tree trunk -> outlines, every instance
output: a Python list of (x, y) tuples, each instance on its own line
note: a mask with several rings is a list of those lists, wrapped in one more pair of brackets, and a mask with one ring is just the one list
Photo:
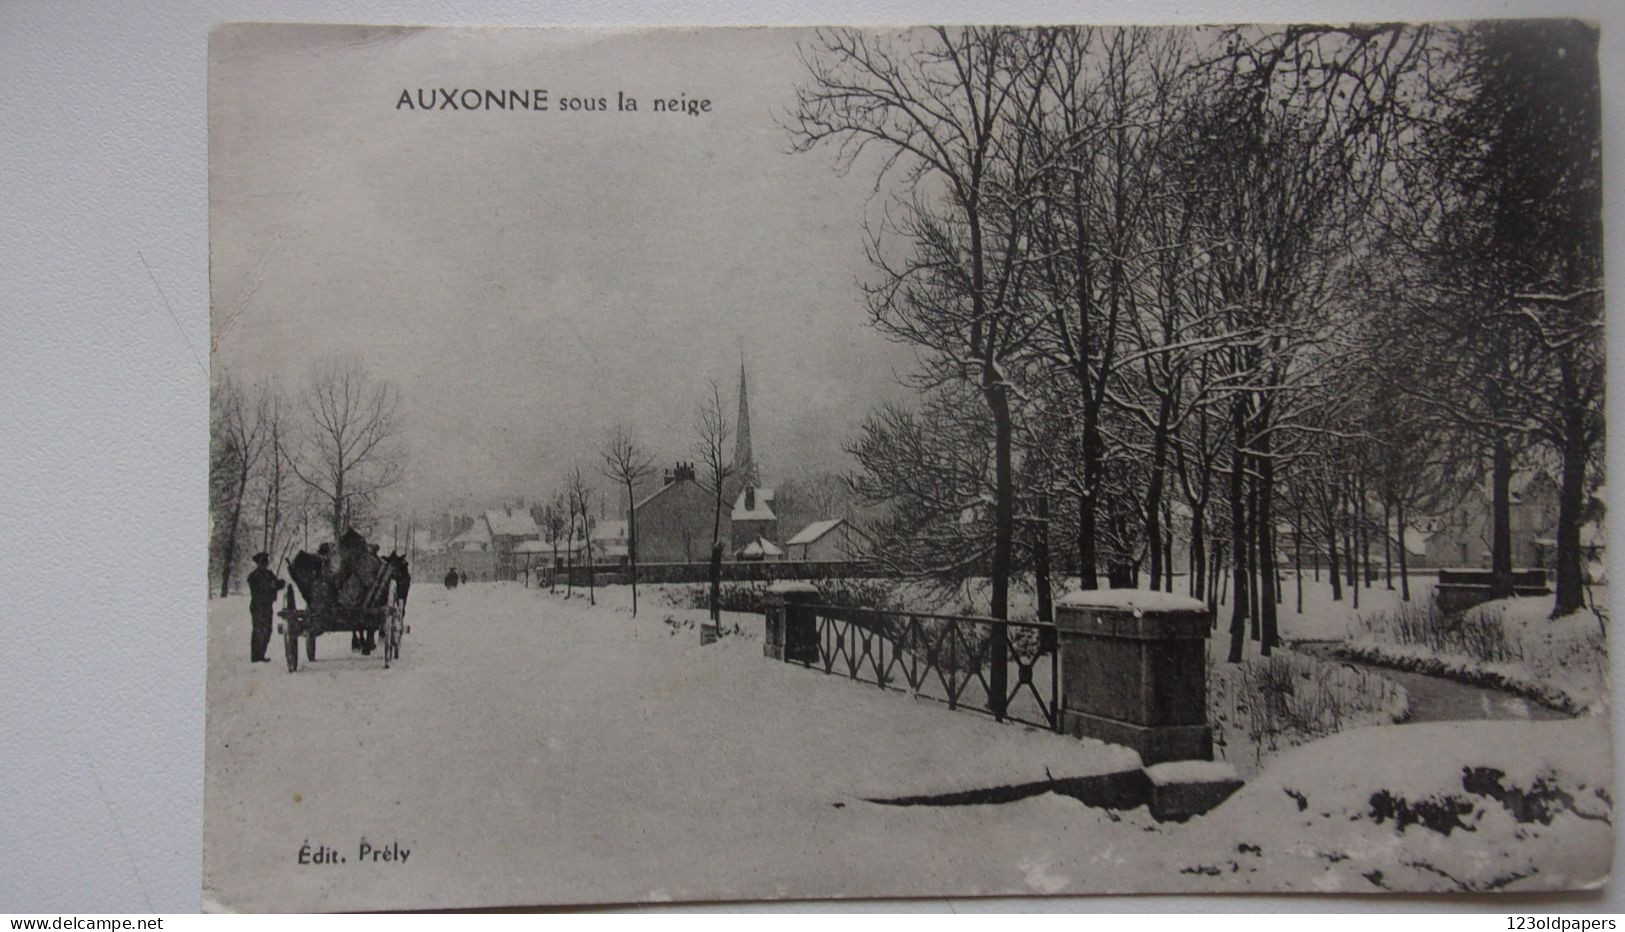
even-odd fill
[[(1334, 512), (1331, 507), (1327, 506), (1322, 509), (1327, 531), (1326, 535), (1328, 575), (1332, 591), (1332, 598), (1334, 602), (1342, 601), (1342, 591), (1340, 579), (1339, 557), (1337, 548), (1338, 530)], [(1319, 565), (1317, 557), (1317, 570)]]
[(567, 574), (566, 583), (566, 599), (572, 598), (573, 593), (573, 578), (574, 533), (575, 527), (574, 520), (575, 514), (572, 509), (570, 516), (569, 535), (567, 540), (566, 565)]
[(1204, 539), (1205, 534), (1203, 508), (1193, 506), (1191, 524), (1191, 542), (1188, 562), (1191, 576), (1189, 583), (1190, 595), (1197, 599), (1205, 599), (1206, 594), (1205, 577), (1207, 555)]
[(1375, 578), (1371, 561), (1370, 534), (1368, 507), (1364, 478), (1362, 474), (1357, 483), (1358, 531), (1361, 548), (1362, 564), (1362, 579), (1366, 588), (1371, 588)]
[(721, 567), (723, 552), (723, 546), (720, 540), (714, 540), (711, 550), (709, 572), (709, 616), (713, 625), (720, 625), (720, 593)]
[(1383, 501), (1383, 558), (1386, 590), (1390, 591), (1394, 590), (1393, 581), (1392, 542), (1391, 532), (1392, 526), (1391, 501), (1389, 497), (1385, 495)]
[(1166, 423), (1171, 397), (1170, 393), (1163, 396), (1159, 416), (1159, 422), (1154, 436), (1151, 472), (1147, 487), (1145, 513), (1145, 535), (1150, 558), (1150, 572), (1149, 589), (1161, 590), (1165, 571), (1164, 558), (1162, 509), (1166, 469), (1167, 447), (1167, 434)]
[(584, 531), (585, 540), (586, 572), (589, 592), (589, 603), (595, 606), (595, 585), (594, 562), (589, 529)]
[(1174, 544), (1173, 521), (1171, 507), (1172, 502), (1171, 497), (1165, 497), (1164, 502), (1163, 538), (1164, 556), (1163, 562), (1164, 568), (1164, 592), (1173, 593), (1173, 578), (1174, 574), (1173, 557)]
[(1303, 612), (1303, 599), (1304, 583), (1302, 564), (1302, 524), (1301, 515), (1295, 513), (1294, 526), (1294, 560), (1296, 580), (1296, 613), (1301, 616)]
[(1232, 612), (1228, 658), (1229, 663), (1239, 663), (1243, 660), (1248, 617), (1247, 576), (1246, 556), (1247, 552), (1244, 481), (1245, 463), (1245, 413), (1242, 401), (1238, 399), (1232, 402), (1232, 418), (1233, 436), (1230, 483), (1231, 543), (1230, 550), (1235, 565), (1233, 575)]
[(333, 502), (333, 543), (335, 548), (343, 533), (345, 494), (345, 470), (341, 457), (334, 471), (335, 484)]
[(1360, 588), (1357, 573), (1355, 518), (1355, 507), (1353, 499), (1353, 487), (1352, 478), (1344, 483), (1344, 496), (1345, 520), (1344, 533), (1346, 585), (1351, 595), (1352, 607), (1357, 610), (1360, 606)]
[[(1255, 496), (1257, 506), (1259, 576), (1263, 590), (1260, 595), (1262, 638), (1261, 654), (1268, 657), (1279, 642), (1276, 593), (1277, 587), (1272, 510), (1272, 489), (1274, 475), (1270, 436), (1266, 430), (1259, 435), (1258, 475)], [(1266, 404), (1264, 411), (1266, 418), (1270, 407)]]
[(1261, 579), (1264, 575), (1259, 544), (1262, 532), (1259, 517), (1259, 493), (1257, 477), (1252, 477), (1247, 484), (1247, 516), (1246, 539), (1250, 584), (1248, 590), (1250, 637), (1255, 642), (1262, 640), (1261, 617)]
[[(1008, 587), (1012, 561), (1013, 515), (1012, 422), (1008, 404), (1007, 387), (990, 368), (983, 372), (986, 399), (994, 420), (995, 434), (995, 535), (989, 610), (993, 618), (1002, 620), (1008, 618)], [(992, 710), (996, 719), (1003, 720), (1008, 692), (1008, 630), (1002, 625), (994, 625), (991, 634), (989, 690)]]
[(1358, 585), (1356, 551), (1355, 510), (1352, 479), (1345, 477), (1342, 486), (1344, 563), (1345, 585), (1354, 592), (1354, 605), (1358, 607)]
[(1512, 467), (1512, 456), (1509, 444), (1504, 437), (1496, 440), (1492, 456), (1492, 596), (1497, 599), (1513, 596), (1512, 573), (1512, 547), (1510, 525), (1510, 490)]
[(1580, 532), (1583, 519), (1585, 474), (1587, 454), (1584, 442), (1584, 412), (1577, 409), (1577, 404), (1565, 405), (1559, 508), (1556, 536), (1556, 588), (1553, 618), (1565, 616), (1582, 608), (1584, 604), (1584, 576)]
[(1037, 592), (1037, 603), (1038, 619), (1043, 622), (1053, 622), (1053, 597), (1051, 577), (1049, 542), (1049, 521), (1047, 496), (1039, 495), (1037, 503), (1038, 518), (1037, 535), (1035, 545), (1035, 585)]
[(634, 493), (631, 479), (627, 478), (626, 484), (628, 499), (627, 519), (628, 539), (628, 552), (632, 601), (632, 617), (636, 617), (638, 609), (636, 528), (635, 521)]
[(1091, 438), (1090, 426), (1086, 422), (1083, 446), (1084, 476), (1084, 489), (1079, 496), (1078, 544), (1080, 589), (1093, 590), (1098, 588), (1098, 557), (1096, 549), (1098, 472), (1099, 468), (1098, 438)]
[(1397, 503), (1397, 517), (1400, 531), (1399, 548), (1399, 557), (1402, 601), (1409, 602), (1411, 596), (1408, 577), (1408, 558), (1407, 551), (1404, 541), (1404, 530), (1406, 525), (1405, 508), (1405, 500), (1402, 496)]

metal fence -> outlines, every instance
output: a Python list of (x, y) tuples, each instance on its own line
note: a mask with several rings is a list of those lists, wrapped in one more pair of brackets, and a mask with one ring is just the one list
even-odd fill
[(795, 607), (814, 614), (818, 660), (791, 661), (812, 669), (942, 702), (952, 708), (987, 713), (999, 721), (1010, 720), (1059, 731), (1059, 665), (1056, 630), (1052, 623), (1007, 621), (988, 617), (941, 615), (815, 605)]

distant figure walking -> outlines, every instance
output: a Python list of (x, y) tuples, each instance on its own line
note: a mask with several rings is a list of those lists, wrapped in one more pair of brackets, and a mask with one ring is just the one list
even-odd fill
[(272, 614), (277, 593), (286, 583), (268, 568), (269, 554), (261, 551), (252, 557), (256, 567), (246, 578), (250, 590), (251, 638), (251, 662), (270, 662), (266, 654), (270, 640), (272, 627)]
[(459, 583), (459, 577), (456, 568), (451, 568), (446, 575), (444, 579), (444, 586), (448, 589), (453, 589), (457, 587)]

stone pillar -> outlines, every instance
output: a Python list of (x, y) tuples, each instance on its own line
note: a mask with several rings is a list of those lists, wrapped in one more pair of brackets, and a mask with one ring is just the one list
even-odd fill
[(1093, 738), (1134, 748), (1147, 766), (1170, 760), (1212, 760), (1212, 734), (1206, 719), (1206, 644), (1211, 619), (1203, 601), (1147, 590), (1106, 590), (1076, 592), (1057, 602), (1057, 627), (1062, 664), (1061, 702), (1063, 730), (1075, 736)]
[(808, 606), (817, 602), (817, 588), (810, 583), (793, 581), (782, 581), (770, 585), (767, 590), (766, 624), (764, 640), (764, 656), (785, 662), (818, 664), (819, 656), (816, 616)]

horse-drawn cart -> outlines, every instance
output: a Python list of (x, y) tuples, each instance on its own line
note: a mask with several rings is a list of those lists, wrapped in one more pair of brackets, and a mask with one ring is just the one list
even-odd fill
[[(404, 622), (405, 608), (404, 564), (394, 558), (384, 559), (369, 550), (362, 536), (350, 530), (341, 541), (337, 552), (326, 549), (314, 555), (301, 551), (288, 564), (295, 585), (287, 587), (284, 608), (277, 614), (282, 621), (278, 628), (283, 635), (289, 672), (296, 672), (299, 662), (298, 639), (302, 634), (306, 639), (306, 660), (316, 660), (316, 639), (321, 634), (344, 631), (352, 633), (352, 648), (368, 655), (381, 647), (386, 670), (399, 658), (403, 636), (408, 630)], [(300, 608), (294, 590), (305, 600), (305, 607)]]

